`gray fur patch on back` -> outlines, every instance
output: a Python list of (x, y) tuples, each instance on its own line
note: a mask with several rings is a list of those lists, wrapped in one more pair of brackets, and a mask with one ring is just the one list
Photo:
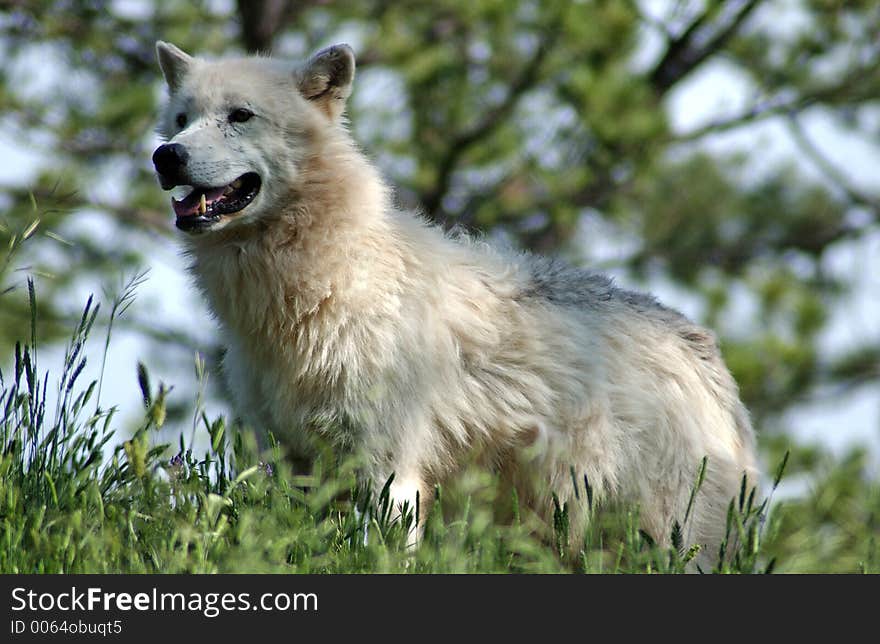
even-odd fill
[(524, 260), (530, 274), (529, 286), (521, 292), (520, 297), (524, 299), (543, 300), (551, 304), (566, 307), (583, 307), (595, 309), (614, 303), (622, 304), (643, 317), (668, 328), (688, 343), (702, 357), (707, 358), (717, 356), (717, 344), (713, 334), (690, 320), (679, 312), (662, 304), (653, 295), (619, 288), (609, 276), (570, 266), (561, 260), (526, 254)]
[(621, 289), (614, 285), (613, 279), (605, 275), (574, 267), (556, 259), (527, 255), (526, 260), (531, 276), (530, 287), (522, 292), (522, 297), (542, 299), (560, 306), (580, 306), (593, 307), (612, 300), (625, 303), (640, 312), (647, 313), (657, 312), (674, 317), (684, 318), (681, 314), (662, 305), (652, 295)]
[(525, 263), (530, 274), (529, 286), (521, 292), (522, 299), (542, 299), (559, 306), (581, 306), (594, 307), (599, 303), (611, 300), (616, 289), (611, 279), (607, 276), (572, 267), (556, 259), (530, 255), (524, 255)]

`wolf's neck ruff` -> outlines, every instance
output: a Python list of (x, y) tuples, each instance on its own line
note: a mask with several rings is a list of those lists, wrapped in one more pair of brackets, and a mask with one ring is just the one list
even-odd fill
[(253, 224), (224, 229), (213, 235), (198, 235), (187, 238), (187, 251), (193, 259), (192, 269), (198, 282), (225, 324), (232, 324), (237, 332), (245, 334), (261, 333), (272, 337), (296, 331), (299, 325), (315, 317), (332, 296), (345, 308), (344, 317), (363, 316), (376, 304), (376, 290), (393, 292), (395, 283), (401, 279), (402, 262), (392, 259), (400, 255), (395, 245), (400, 238), (392, 232), (394, 223), (387, 214), (387, 189), (372, 167), (351, 142), (339, 135), (324, 140), (327, 156), (309, 159), (279, 206)]

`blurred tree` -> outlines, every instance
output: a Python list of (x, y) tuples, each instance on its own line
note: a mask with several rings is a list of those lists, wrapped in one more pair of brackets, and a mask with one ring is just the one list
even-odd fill
[[(0, 3), (0, 129), (15, 147), (38, 150), (42, 169), (34, 183), (22, 186), (0, 179), (0, 232), (11, 240), (39, 217), (40, 224), (14, 261), (0, 265), (2, 286), (13, 288), (23, 280), (17, 268), (48, 276), (40, 285), (44, 337), (57, 336), (67, 313), (63, 295), (77, 278), (115, 274), (140, 262), (143, 243), (174, 234), (166, 196), (158, 190), (150, 168), (151, 129), (163, 90), (153, 51), (158, 37), (199, 55), (266, 50), (297, 59), (335, 40), (349, 40), (358, 50), (360, 79), (349, 111), (355, 134), (398, 189), (398, 200), (446, 227), (457, 225), (501, 235), (538, 252), (562, 252), (575, 262), (590, 264), (594, 245), (623, 240), (615, 267), (634, 281), (661, 276), (689, 290), (702, 302), (703, 320), (720, 332), (729, 362), (759, 423), (764, 423), (821, 385), (851, 386), (880, 379), (880, 346), (866, 346), (844, 356), (821, 355), (816, 347), (830, 312), (852, 285), (827, 272), (822, 259), (830, 249), (878, 230), (878, 196), (851, 186), (847, 173), (824, 157), (803, 126), (803, 117), (821, 112), (866, 141), (878, 142), (880, 79), (880, 5), (873, 0), (591, 1), (444, 0), (432, 3), (371, 1), (356, 3), (281, 0), (180, 2), (58, 0)], [(755, 88), (750, 105), (690, 132), (676, 132), (667, 109), (671, 96), (701, 70), (720, 61)], [(805, 162), (812, 163), (822, 180), (810, 180), (793, 167), (782, 167), (757, 175), (750, 171), (761, 151), (746, 157), (722, 157), (702, 145), (708, 138), (771, 118), (782, 119)], [(27, 323), (26, 300), (20, 288), (0, 296), (0, 345), (5, 353)], [(204, 338), (142, 322), (140, 329), (171, 347), (197, 347)], [(754, 305), (754, 324), (743, 327), (729, 322), (735, 291)], [(584, 221), (600, 222), (606, 237), (584, 240)]]

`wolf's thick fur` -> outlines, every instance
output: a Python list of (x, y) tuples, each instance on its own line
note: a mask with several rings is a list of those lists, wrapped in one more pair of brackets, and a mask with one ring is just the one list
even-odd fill
[[(218, 319), (226, 351), (224, 370), (240, 412), (257, 426), (271, 429), (297, 455), (308, 457), (316, 437), (366, 456), (365, 476), (376, 483), (395, 473), (392, 495), (398, 502), (419, 496), (424, 516), (435, 483), (447, 481), (474, 451), (542, 515), (551, 510), (550, 492), (573, 502), (572, 465), (579, 480), (586, 474), (600, 503), (619, 501), (640, 503), (642, 528), (665, 543), (675, 521), (682, 521), (700, 460), (708, 455), (708, 470), (685, 533), (714, 557), (725, 526), (725, 513), (744, 472), (755, 479), (754, 432), (712, 334), (647, 296), (616, 288), (607, 278), (535, 256), (499, 251), (472, 240), (451, 238), (418, 217), (395, 209), (380, 175), (353, 142), (340, 117), (354, 74), (354, 58), (346, 45), (323, 50), (302, 66), (261, 58), (210, 61), (191, 57), (172, 46), (159, 42), (159, 59), (171, 93), (159, 132), (187, 150), (189, 161), (178, 184), (222, 186), (244, 172), (259, 173), (262, 183), (256, 199), (241, 212), (223, 217), (185, 240), (193, 275)], [(231, 124), (226, 114), (243, 105), (255, 115), (248, 122)]]

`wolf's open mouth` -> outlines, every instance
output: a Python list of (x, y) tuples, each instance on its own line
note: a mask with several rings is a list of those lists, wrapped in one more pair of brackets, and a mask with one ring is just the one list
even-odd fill
[(245, 208), (257, 195), (261, 186), (261, 181), (257, 173), (246, 173), (228, 185), (217, 187), (206, 187), (194, 186), (189, 195), (179, 201), (172, 197), (172, 205), (177, 218), (176, 226), (182, 230), (192, 230), (203, 227), (219, 220), (220, 216), (237, 212)]

